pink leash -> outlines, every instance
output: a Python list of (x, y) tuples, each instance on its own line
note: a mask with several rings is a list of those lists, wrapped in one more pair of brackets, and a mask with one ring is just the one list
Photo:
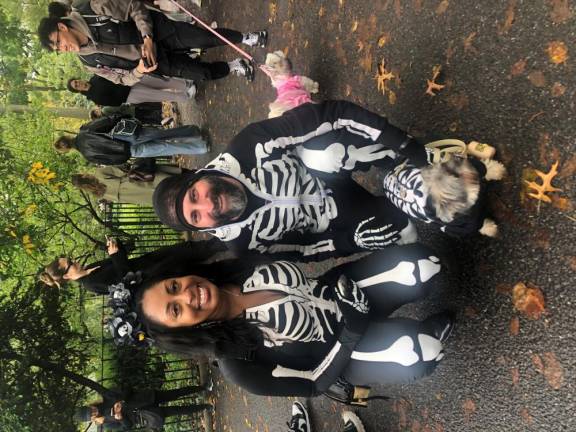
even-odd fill
[(205, 23), (181, 5), (174, 0), (168, 0), (175, 5), (186, 14), (188, 15), (198, 23), (202, 25), (204, 28), (212, 33), (243, 56), (247, 59), (255, 64), (257, 64), (259, 69), (262, 70), (267, 76), (271, 77), (270, 73), (266, 69), (264, 65), (260, 65), (255, 61), (253, 57), (243, 50), (237, 46), (235, 44)]

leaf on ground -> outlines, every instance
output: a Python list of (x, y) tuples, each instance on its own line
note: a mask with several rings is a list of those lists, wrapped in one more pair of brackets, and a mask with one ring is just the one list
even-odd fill
[(509, 332), (511, 336), (516, 336), (519, 334), (520, 322), (518, 317), (515, 317), (510, 321)]
[(565, 86), (559, 82), (555, 82), (552, 87), (551, 90), (551, 95), (554, 97), (559, 97), (564, 95), (566, 91), (566, 86)]
[(512, 292), (512, 287), (510, 284), (504, 283), (500, 283), (496, 285), (495, 289), (497, 293), (504, 294), (511, 294)]
[(269, 23), (273, 23), (276, 19), (277, 11), (277, 6), (275, 2), (270, 2), (269, 5)]
[(524, 283), (520, 282), (513, 287), (512, 294), (512, 299), (515, 309), (524, 314), (529, 318), (534, 320), (540, 318), (545, 309), (545, 302), (543, 293), (539, 288), (531, 286), (527, 287)]
[(373, 62), (373, 58), (370, 45), (368, 47), (365, 51), (364, 55), (361, 59), (360, 57), (359, 63), (361, 67), (364, 71), (365, 73), (369, 73), (372, 72)]
[(379, 38), (377, 43), (378, 45), (378, 47), (383, 47), (390, 39), (390, 33), (383, 33)]
[(323, 5), (319, 8), (318, 15), (320, 18), (324, 16), (325, 14), (325, 9)]
[(567, 257), (570, 268), (574, 271), (576, 271), (576, 256)]
[(552, 201), (551, 197), (545, 194), (551, 192), (556, 192), (562, 190), (552, 186), (551, 182), (558, 173), (557, 168), (559, 163), (557, 160), (553, 165), (548, 173), (544, 173), (538, 170), (534, 170), (535, 174), (541, 179), (542, 183), (540, 184), (534, 181), (526, 181), (528, 188), (532, 190), (532, 192), (528, 192), (528, 196), (537, 200), (549, 203), (553, 202)]
[(520, 415), (522, 419), (526, 424), (530, 425), (533, 423), (533, 419), (530, 413), (527, 408), (522, 408), (521, 412), (520, 410)]
[(475, 412), (476, 410), (476, 406), (475, 402), (471, 399), (467, 399), (462, 403), (462, 407), (464, 412), (464, 417), (466, 422), (469, 422), (472, 416)]
[(386, 94), (386, 91), (389, 90), (387, 83), (387, 81), (391, 80), (396, 77), (392, 72), (387, 70), (385, 66), (385, 61), (383, 58), (381, 62), (377, 67), (377, 72), (375, 77), (377, 84), (377, 88), (382, 94)]
[(402, 399), (394, 401), (393, 406), (393, 411), (398, 414), (398, 423), (399, 429), (405, 429), (408, 423), (408, 414), (411, 408), (410, 402), (405, 399)]
[(526, 65), (526, 59), (522, 59), (518, 61), (513, 65), (512, 66), (510, 72), (511, 76), (516, 76), (521, 74), (525, 71)]
[(477, 32), (473, 32), (467, 36), (463, 41), (464, 49), (465, 52), (469, 52), (475, 53), (479, 51), (473, 46), (473, 41), (477, 34)]
[(441, 15), (445, 13), (447, 10), (449, 6), (449, 0), (442, 0), (438, 5), (435, 12), (437, 15)]
[(552, 197), (551, 195), (552, 202), (552, 206), (560, 210), (565, 212), (569, 212), (572, 211), (573, 207), (572, 201), (566, 198), (553, 195)]
[(509, 0), (508, 7), (505, 13), (505, 17), (504, 21), (500, 27), (498, 33), (501, 35), (506, 34), (510, 29), (514, 21), (515, 17), (515, 9), (517, 0)]
[(394, 0), (394, 7), (395, 13), (397, 18), (400, 19), (402, 15), (402, 8), (401, 1), (399, 0)]
[(555, 24), (561, 24), (573, 17), (573, 14), (570, 9), (569, 0), (549, 0), (549, 3), (551, 3), (552, 9), (550, 13), (550, 17)]
[(347, 84), (345, 89), (345, 93), (346, 97), (349, 97), (352, 91), (352, 87), (351, 86)]
[(390, 105), (392, 105), (396, 104), (397, 98), (396, 94), (394, 91), (390, 90), (388, 92), (388, 100)]
[(554, 353), (550, 352), (545, 352), (542, 356), (542, 360), (543, 366), (539, 372), (543, 374), (547, 382), (553, 389), (557, 390), (561, 388), (563, 384), (564, 380), (564, 373), (563, 368), (561, 364), (556, 357)]
[(356, 32), (357, 29), (359, 24), (357, 20), (354, 20), (352, 25), (351, 32)]
[(455, 49), (451, 40), (445, 52), (446, 59), (446, 63), (450, 63), (450, 61), (452, 58), (455, 52)]
[(423, 0), (413, 0), (413, 5), (414, 9), (417, 14), (421, 12), (422, 8), (422, 6)]
[(441, 72), (441, 65), (435, 65), (432, 70), (433, 75), (431, 80), (427, 80), (427, 87), (426, 94), (430, 95), (431, 96), (436, 96), (436, 95), (435, 91), (439, 91), (443, 89), (445, 86), (437, 83), (434, 81), (437, 79)]
[(511, 370), (511, 374), (512, 382), (513, 386), (516, 386), (518, 384), (520, 376), (518, 367), (512, 367)]
[(574, 156), (562, 165), (558, 175), (558, 178), (564, 179), (573, 176), (576, 172), (576, 156)]
[(568, 50), (564, 42), (560, 41), (553, 41), (548, 44), (547, 51), (550, 61), (555, 64), (560, 64), (566, 62), (568, 55)]
[(546, 79), (542, 71), (532, 71), (528, 76), (529, 81), (536, 87), (542, 87), (546, 86)]

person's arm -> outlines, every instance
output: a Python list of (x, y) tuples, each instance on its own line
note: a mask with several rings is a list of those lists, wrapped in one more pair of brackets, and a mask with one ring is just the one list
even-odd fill
[(106, 16), (123, 21), (134, 21), (142, 36), (147, 35), (153, 36), (153, 24), (151, 16), (143, 1), (137, 0), (93, 0), (89, 3), (96, 14)]
[(139, 70), (139, 64), (137, 67), (130, 70), (126, 70), (106, 67), (99, 67), (85, 66), (88, 71), (93, 73), (114, 83), (123, 85), (128, 86), (132, 86), (140, 82), (140, 81), (145, 74)]
[(289, 111), (280, 117), (251, 124), (235, 137), (230, 145), (231, 153), (252, 151), (261, 158), (279, 149), (296, 148), (304, 162), (313, 169), (333, 173), (353, 170), (399, 154), (406, 157), (417, 166), (427, 163), (425, 149), (405, 132), (390, 124), (386, 118), (347, 101), (326, 101), (319, 104), (307, 103)]
[(107, 250), (111, 261), (114, 267), (117, 276), (119, 280), (127, 274), (131, 270), (130, 263), (128, 258), (127, 253), (124, 247), (118, 240), (112, 238), (107, 240)]

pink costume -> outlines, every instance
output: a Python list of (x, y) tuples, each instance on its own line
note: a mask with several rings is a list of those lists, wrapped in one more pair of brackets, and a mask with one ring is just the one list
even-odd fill
[(277, 97), (273, 104), (282, 104), (286, 111), (305, 103), (312, 102), (309, 92), (304, 87), (301, 82), (301, 76), (296, 75), (285, 78), (276, 79), (273, 81), (273, 85), (277, 90)]

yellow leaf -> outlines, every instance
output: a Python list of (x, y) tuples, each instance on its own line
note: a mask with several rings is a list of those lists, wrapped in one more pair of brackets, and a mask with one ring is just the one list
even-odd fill
[(558, 41), (553, 41), (548, 44), (547, 52), (549, 57), (550, 61), (555, 64), (559, 64), (563, 63), (567, 60), (568, 56), (568, 50), (564, 42)]
[(357, 30), (358, 26), (358, 24), (359, 24), (357, 20), (356, 19), (353, 23), (351, 30), (351, 32), (355, 32)]
[(535, 174), (542, 180), (542, 184), (539, 184), (534, 181), (525, 181), (530, 189), (534, 190), (532, 193), (528, 193), (528, 196), (538, 200), (546, 202), (551, 204), (552, 201), (550, 197), (545, 194), (548, 192), (552, 192), (561, 191), (561, 189), (556, 188), (551, 185), (552, 180), (558, 173), (557, 169), (559, 162), (557, 161), (551, 168), (548, 173), (544, 173), (538, 170), (534, 170)]
[(388, 41), (390, 37), (391, 36), (387, 33), (383, 34), (382, 34), (378, 40), (378, 47), (383, 47)]
[(439, 65), (435, 65), (432, 70), (433, 76), (431, 80), (427, 80), (427, 86), (426, 94), (430, 95), (431, 96), (436, 96), (436, 93), (433, 92), (442, 90), (445, 86), (437, 83), (435, 81), (438, 77), (439, 76), (441, 71), (441, 66)]
[(396, 76), (391, 72), (387, 71), (385, 67), (385, 61), (384, 58), (378, 66), (378, 70), (375, 76), (377, 83), (377, 88), (383, 95), (388, 89), (386, 81), (392, 80)]

